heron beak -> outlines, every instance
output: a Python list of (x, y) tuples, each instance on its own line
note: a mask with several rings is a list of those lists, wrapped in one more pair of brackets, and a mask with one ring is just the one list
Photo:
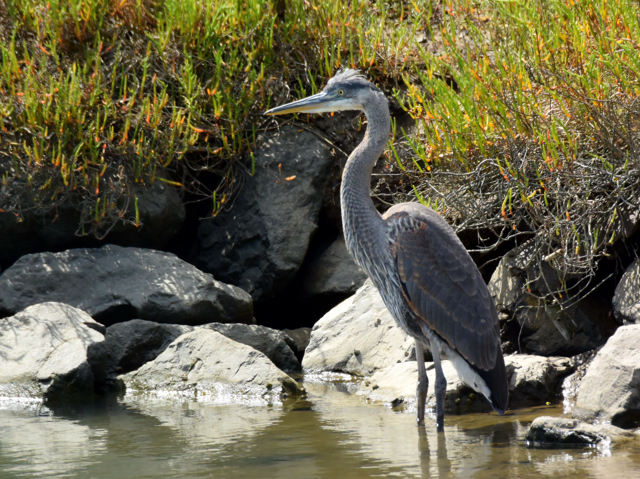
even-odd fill
[(291, 103), (271, 109), (264, 113), (266, 115), (278, 115), (283, 114), (304, 112), (305, 113), (322, 113), (336, 110), (335, 106), (335, 99), (323, 91), (317, 94)]

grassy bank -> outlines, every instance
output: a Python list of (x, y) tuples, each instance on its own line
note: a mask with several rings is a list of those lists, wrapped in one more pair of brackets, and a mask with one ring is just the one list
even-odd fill
[[(128, 208), (131, 185), (162, 181), (211, 197), (213, 215), (220, 211), (237, 184), (240, 156), (253, 148), (257, 131), (265, 126), (261, 113), (268, 107), (312, 93), (341, 67), (357, 68), (394, 95), (416, 120), (416, 129), (400, 142), (390, 145), (386, 161), (404, 179), (395, 199), (414, 196), (441, 211), (462, 228), (491, 228), (500, 240), (520, 235), (537, 238), (539, 256), (552, 254), (557, 268), (577, 274), (592, 273), (594, 262), (623, 231), (623, 216), (639, 206), (638, 105), (640, 62), (638, 4), (629, 0), (554, 0), (533, 2), (450, 0), (445, 2), (356, 0), (344, 3), (315, 0), (256, 1), (137, 0), (0, 0), (0, 209), (22, 216), (29, 209), (42, 213), (68, 200), (83, 212), (83, 232), (100, 236), (115, 221), (137, 222), (135, 213)], [(211, 171), (220, 182), (207, 189), (197, 179), (202, 170)]]
[[(640, 106), (638, 102), (640, 91), (640, 31), (637, 2), (556, 0), (525, 2), (455, 2), (439, 26), (440, 55), (429, 54), (429, 45), (417, 45), (426, 69), (404, 77), (408, 93), (402, 99), (418, 122), (418, 132), (403, 146), (414, 162), (400, 166), (409, 174), (415, 193), (421, 200), (435, 206), (463, 229), (493, 229), (486, 246), (517, 236), (530, 241), (531, 263), (546, 263), (555, 268), (565, 289), (572, 289), (576, 298), (589, 291), (598, 259), (607, 253), (607, 247), (632, 232), (633, 218), (640, 205)], [(435, 74), (449, 71), (456, 81), (456, 89), (448, 87)], [(565, 303), (562, 288), (548, 295), (551, 302)]]
[[(83, 212), (85, 232), (99, 235), (115, 221), (136, 221), (124, 206), (132, 184), (160, 180), (210, 195), (215, 215), (234, 188), (238, 156), (251, 149), (262, 111), (293, 89), (294, 97), (314, 89), (340, 66), (373, 69), (378, 77), (397, 76), (402, 67), (395, 55), (411, 42), (411, 32), (404, 28), (380, 35), (375, 29), (386, 24), (389, 9), (381, 2), (354, 1), (347, 5), (287, 1), (279, 15), (278, 2), (173, 0), (0, 0), (0, 160), (3, 172), (0, 209), (20, 215), (30, 208), (43, 213), (60, 202), (75, 201)], [(204, 191), (194, 176), (203, 169), (217, 173), (221, 183), (212, 191)]]

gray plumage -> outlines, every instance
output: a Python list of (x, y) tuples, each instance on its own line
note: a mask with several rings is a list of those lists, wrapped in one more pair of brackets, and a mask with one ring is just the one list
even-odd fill
[(443, 430), (444, 396), (446, 385), (440, 362), (441, 351), (450, 359), (464, 382), (487, 397), (492, 406), (500, 413), (506, 411), (508, 399), (507, 377), (499, 339), (499, 325), (494, 303), (478, 270), (464, 247), (446, 221), (431, 209), (416, 203), (405, 203), (393, 206), (383, 216), (378, 213), (371, 200), (370, 181), (373, 166), (386, 146), (390, 130), (390, 118), (387, 100), (383, 93), (355, 70), (344, 70), (331, 79), (323, 91), (316, 95), (270, 110), (266, 114), (281, 114), (295, 112), (322, 112), (342, 110), (363, 110), (368, 120), (366, 136), (350, 156), (345, 167), (341, 187), (342, 222), (348, 250), (376, 286), (385, 304), (398, 324), (415, 339), (418, 359), (418, 423), (423, 424), (428, 381), (422, 357), (424, 346), (432, 350), (436, 372), (436, 414), (438, 430)]

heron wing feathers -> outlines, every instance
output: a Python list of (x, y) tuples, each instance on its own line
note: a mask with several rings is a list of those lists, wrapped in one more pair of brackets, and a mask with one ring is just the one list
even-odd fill
[(434, 212), (417, 215), (400, 212), (389, 216), (394, 238), (392, 248), (404, 294), (410, 307), (431, 329), (474, 366), (486, 371), (493, 369), (500, 354), (499, 329), (497, 314), (486, 285), (473, 261), (462, 244), (443, 219)]

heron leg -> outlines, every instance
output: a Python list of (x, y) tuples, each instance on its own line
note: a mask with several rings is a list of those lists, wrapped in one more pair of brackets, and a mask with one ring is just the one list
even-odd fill
[(426, 372), (424, 358), (424, 352), (423, 345), (417, 341), (415, 343), (416, 355), (418, 370), (418, 380), (416, 392), (417, 400), (417, 422), (419, 426), (424, 425), (424, 419), (426, 403), (426, 399), (428, 390), (428, 378)]
[(444, 431), (444, 402), (447, 383), (442, 370), (440, 354), (440, 350), (436, 345), (432, 345), (431, 350), (433, 357), (436, 376), (435, 388), (436, 404), (436, 426), (438, 432)]

